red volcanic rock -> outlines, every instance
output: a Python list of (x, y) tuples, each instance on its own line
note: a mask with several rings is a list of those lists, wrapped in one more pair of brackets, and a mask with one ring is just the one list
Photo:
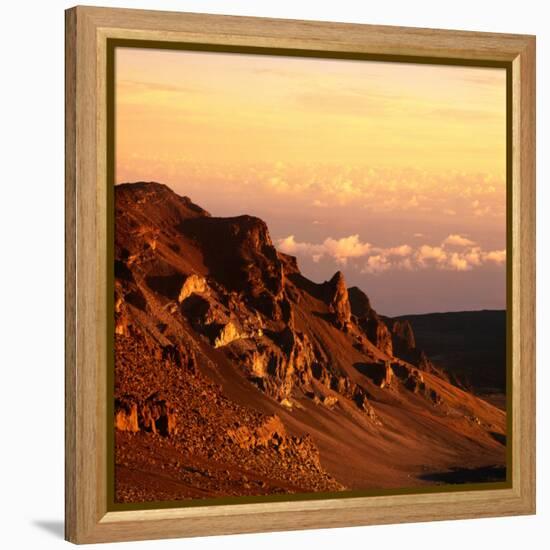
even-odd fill
[(181, 226), (182, 233), (190, 237), (198, 244), (204, 255), (204, 260), (212, 276), (230, 290), (245, 291), (258, 298), (265, 292), (275, 298), (279, 297), (283, 287), (283, 265), (272, 243), (265, 223), (260, 219), (250, 216), (240, 216), (232, 218), (196, 218), (185, 220)]
[(403, 347), (404, 349), (411, 350), (415, 348), (416, 346), (413, 330), (408, 320), (396, 320), (393, 324), (392, 330), (394, 337), (396, 340), (396, 347)]
[(179, 293), (178, 300), (181, 303), (194, 293), (200, 294), (206, 292), (208, 287), (205, 278), (195, 274), (191, 274), (184, 281)]
[(325, 283), (329, 308), (329, 311), (334, 314), (335, 323), (338, 328), (345, 329), (349, 327), (351, 319), (351, 308), (347, 290), (343, 273), (339, 271), (326, 283)]
[(142, 408), (141, 413), (142, 423), (145, 429), (165, 436), (177, 434), (177, 418), (175, 408), (170, 402), (165, 399), (161, 398), (158, 394), (154, 394), (147, 399)]
[(391, 334), (385, 323), (379, 319), (372, 318), (367, 320), (362, 325), (366, 332), (368, 339), (378, 348), (390, 357), (393, 355), (393, 347)]
[(370, 341), (387, 355), (391, 357), (393, 353), (392, 335), (385, 323), (371, 306), (370, 301), (366, 294), (357, 287), (351, 287), (348, 291), (352, 314), (356, 317), (359, 325), (363, 330)]
[(227, 430), (229, 437), (243, 449), (248, 449), (256, 447), (267, 447), (271, 446), (279, 448), (287, 444), (287, 435), (286, 430), (279, 417), (275, 415), (268, 418), (259, 426), (252, 430), (246, 426), (240, 426), (236, 428)]
[(117, 430), (124, 431), (136, 432), (143, 430), (166, 436), (177, 434), (176, 419), (176, 415), (174, 407), (167, 401), (155, 394), (147, 398), (143, 403), (139, 403), (133, 399), (128, 397), (121, 399), (117, 399), (115, 403), (115, 426)]
[(115, 404), (115, 428), (122, 431), (139, 432), (138, 408), (137, 403), (127, 399), (118, 399)]
[(296, 274), (300, 272), (298, 266), (296, 257), (277, 251), (278, 258), (280, 259), (283, 265), (283, 270), (286, 275), (292, 274)]
[(175, 225), (185, 219), (210, 216), (208, 212), (192, 202), (188, 197), (178, 195), (165, 185), (154, 182), (139, 182), (128, 184), (116, 185), (116, 207), (118, 211), (116, 221), (119, 222), (121, 218), (146, 211), (148, 220), (153, 224), (166, 225), (166, 224)]
[(386, 388), (390, 386), (392, 382), (394, 373), (389, 360), (370, 364), (363, 366), (363, 371), (375, 384), (381, 388)]
[(367, 295), (360, 289), (356, 286), (348, 288), (348, 293), (350, 304), (352, 314), (361, 319), (366, 319), (377, 318), (378, 316), (373, 308)]
[(450, 382), (450, 376), (443, 370), (435, 366), (423, 350), (417, 348), (413, 329), (409, 321), (400, 319), (401, 320), (394, 320), (392, 327), (392, 337), (394, 354), (409, 362), (423, 371), (432, 373)]

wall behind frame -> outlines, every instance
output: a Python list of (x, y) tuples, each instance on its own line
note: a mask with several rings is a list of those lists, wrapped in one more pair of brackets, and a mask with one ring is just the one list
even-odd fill
[[(0, 460), (3, 477), (1, 506), (3, 525), (0, 541), (8, 548), (39, 547), (45, 549), (67, 547), (63, 539), (63, 447), (64, 373), (63, 369), (64, 171), (64, 10), (75, 3), (54, 0), (47, 2), (10, 3), (4, 8), (5, 28), (0, 36), (3, 72), (2, 101), (2, 199), (0, 203), (0, 234), (3, 238), (0, 281), (3, 289), (0, 322), (3, 395), (0, 406), (4, 414)], [(241, 0), (131, 1), (88, 0), (87, 5), (185, 11), (256, 16), (537, 34), (538, 86), (537, 124), (538, 128), (537, 195), (538, 281), (550, 279), (550, 257), (543, 247), (550, 237), (550, 220), (544, 214), (550, 207), (550, 189), (541, 183), (550, 180), (549, 163), (543, 152), (550, 148), (548, 102), (543, 99), (550, 96), (548, 70), (544, 70), (541, 61), (550, 58), (550, 26), (545, 19), (544, 3), (534, 0), (515, 2), (467, 0), (451, 6), (434, 0), (370, 2), (343, 0), (336, 2), (251, 1)], [(543, 548), (543, 537), (548, 537), (550, 518), (550, 478), (543, 468), (550, 460), (549, 431), (538, 429), (538, 516), (507, 518), (265, 534), (124, 544), (124, 546), (105, 545), (101, 548), (164, 548), (215, 549), (222, 543), (228, 550), (279, 549), (284, 546), (326, 548), (368, 546), (375, 548), (439, 549), (498, 548), (504, 550), (521, 547), (528, 539), (531, 548)], [(550, 331), (550, 288), (540, 283), (538, 290), (538, 392), (550, 386), (550, 376), (544, 367), (550, 359), (543, 335)], [(550, 400), (538, 398), (537, 422), (540, 428), (550, 422)]]

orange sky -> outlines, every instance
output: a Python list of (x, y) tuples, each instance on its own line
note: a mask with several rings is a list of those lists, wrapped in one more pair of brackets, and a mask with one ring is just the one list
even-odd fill
[[(390, 293), (385, 293), (381, 275), (395, 277), (394, 284), (412, 284), (412, 291), (428, 293), (428, 285), (440, 289), (433, 304), (411, 301), (408, 313), (421, 310), (468, 309), (504, 307), (505, 189), (505, 70), (496, 69), (155, 50), (125, 48), (116, 52), (116, 181), (154, 180), (165, 183), (217, 215), (253, 214), (265, 219), (278, 246), (296, 255), (308, 276), (322, 280), (337, 268), (345, 267), (346, 277), (376, 294), (383, 312), (393, 313)], [(458, 295), (449, 299), (447, 283), (459, 275)]]
[[(217, 161), (243, 166), (251, 159), (263, 162), (317, 162), (321, 158), (329, 162), (429, 169), (457, 169), (488, 173), (500, 178), (504, 177), (505, 125), (505, 71), (500, 69), (470, 68), (372, 62), (131, 49), (118, 49), (117, 54), (117, 104), (120, 171), (122, 179), (130, 158), (154, 164), (159, 158), (175, 163), (191, 158), (197, 161), (211, 161), (215, 149)], [(150, 132), (154, 132), (156, 145), (152, 150)]]

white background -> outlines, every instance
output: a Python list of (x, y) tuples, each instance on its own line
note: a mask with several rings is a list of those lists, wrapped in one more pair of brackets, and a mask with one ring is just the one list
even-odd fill
[[(63, 280), (64, 84), (64, 10), (73, 4), (60, 0), (26, 2), (10, 0), (2, 5), (0, 110), (1, 159), (0, 164), (0, 220), (2, 241), (0, 271), (0, 365), (1, 371), (0, 480), (0, 545), (4, 548), (56, 548), (69, 544), (62, 540), (63, 498), (63, 362), (64, 284)], [(549, 480), (549, 407), (548, 345), (546, 339), (550, 333), (549, 262), (546, 244), (549, 238), (548, 100), (550, 93), (548, 78), (550, 27), (546, 1), (464, 0), (457, 2), (410, 0), (305, 2), (276, 0), (186, 1), (99, 1), (99, 5), (396, 25), (537, 34), (538, 80), (538, 217), (538, 436), (538, 516), (309, 531), (124, 544), (125, 548), (169, 548), (212, 549), (221, 544), (230, 549), (270, 549), (306, 545), (311, 548), (335, 548), (477, 549), (548, 548), (550, 543)]]

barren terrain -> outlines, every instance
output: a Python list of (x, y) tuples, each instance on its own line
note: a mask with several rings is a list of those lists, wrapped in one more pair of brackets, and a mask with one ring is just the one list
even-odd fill
[(470, 392), (452, 374), (421, 350), (409, 320), (381, 318), (361, 288), (347, 288), (342, 272), (320, 284), (303, 277), (295, 258), (276, 251), (264, 221), (248, 215), (231, 218), (215, 218), (192, 201), (155, 182), (116, 185), (115, 302), (115, 419), (116, 501), (135, 502), (246, 495), (396, 488), (449, 483), (501, 480), (505, 474), (505, 412)]

